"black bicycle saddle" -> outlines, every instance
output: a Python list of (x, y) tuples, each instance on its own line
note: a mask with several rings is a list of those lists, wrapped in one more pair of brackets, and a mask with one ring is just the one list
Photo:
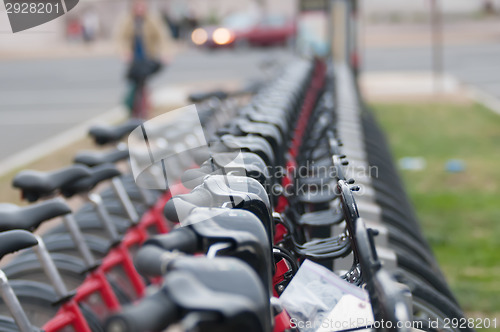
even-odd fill
[(191, 102), (195, 103), (199, 103), (208, 99), (213, 98), (224, 99), (228, 97), (228, 93), (224, 91), (220, 90), (215, 90), (217, 91), (203, 92), (196, 92), (188, 94), (188, 98)]
[(203, 184), (195, 188), (188, 194), (174, 196), (165, 206), (164, 212), (167, 219), (184, 221), (191, 211), (196, 207), (223, 207), (241, 209), (249, 211), (255, 214), (262, 222), (266, 229), (270, 243), (272, 243), (275, 225), (271, 216), (271, 210), (270, 201), (264, 187), (257, 180), (246, 177), (232, 176), (210, 175), (204, 179)]
[(289, 126), (285, 118), (279, 115), (282, 114), (276, 113), (270, 113), (258, 112), (250, 106), (243, 108), (240, 112), (240, 114), (245, 116), (249, 119), (254, 122), (261, 123), (267, 123), (272, 124), (278, 128), (283, 136), (289, 135), (289, 129), (288, 131)]
[(75, 165), (49, 172), (44, 172), (33, 170), (25, 170), (18, 173), (13, 180), (13, 186), (22, 190), (22, 194), (23, 198), (31, 202), (36, 201), (42, 197), (50, 196), (52, 195), (63, 186), (67, 185), (90, 175), (91, 173), (89, 168), (83, 165)]
[(218, 324), (207, 329), (200, 329), (200, 331), (249, 331), (260, 331), (265, 332), (272, 331), (270, 315), (270, 303), (262, 284), (256, 273), (245, 263), (238, 259), (230, 257), (217, 257), (213, 259), (209, 259), (202, 257), (184, 257), (174, 261), (169, 267), (166, 280), (164, 286), (172, 299), (182, 308), (188, 312), (192, 310), (201, 311), (216, 312), (218, 317), (222, 318), (223, 323), (212, 322)]
[(36, 204), (22, 207), (12, 204), (0, 204), (0, 232), (17, 229), (21, 229), (29, 231), (33, 231), (44, 221), (66, 214), (71, 213), (69, 206), (60, 200), (55, 199), (53, 200), (46, 201)]
[(120, 175), (120, 171), (112, 164), (103, 164), (90, 169), (90, 172), (89, 176), (67, 184), (61, 187), (61, 193), (66, 197), (70, 197), (76, 194), (81, 193), (88, 192), (98, 184), (103, 181), (107, 180)]
[[(212, 151), (217, 152), (224, 152), (232, 150), (240, 149), (248, 152), (252, 152), (258, 155), (265, 161), (267, 165), (274, 166), (275, 164), (275, 160), (274, 153), (270, 144), (263, 137), (257, 136), (248, 137), (242, 136), (224, 135), (219, 139), (222, 144), (215, 144), (215, 148), (212, 149)], [(226, 148), (221, 148), (224, 146)]]
[(140, 119), (131, 119), (126, 122), (122, 124), (116, 125), (98, 125), (92, 126), (89, 130), (89, 135), (94, 139), (96, 144), (101, 145), (109, 144), (114, 143), (121, 140), (126, 135), (133, 131), (136, 127), (140, 126), (144, 121)]
[(217, 257), (213, 259), (208, 259), (204, 257), (181, 257), (170, 263), (164, 285), (159, 291), (146, 297), (134, 305), (125, 306), (122, 311), (111, 316), (106, 323), (106, 331), (130, 332), (134, 331), (158, 331), (163, 330), (171, 324), (189, 315), (191, 325), (198, 331), (203, 332), (215, 331), (226, 332), (232, 331), (251, 332), (257, 331), (268, 332), (272, 331), (270, 302), (257, 275), (247, 264), (236, 258), (224, 257)]
[(222, 249), (219, 255), (237, 257), (247, 262), (258, 273), (266, 287), (270, 290), (272, 286), (271, 282), (273, 267), (272, 251), (269, 244), (266, 231), (261, 221), (251, 212), (240, 210), (216, 208), (195, 208), (186, 220), (187, 226), (176, 229), (166, 234), (155, 236), (145, 242), (144, 246), (139, 251), (135, 260), (136, 266), (140, 272), (149, 275), (162, 275), (161, 269), (162, 265), (161, 260), (162, 252), (151, 250), (148, 246), (154, 246), (167, 251), (178, 251), (189, 254), (193, 254), (197, 252), (206, 252), (213, 244), (222, 242), (229, 243), (230, 247)]
[(112, 149), (107, 151), (83, 151), (78, 153), (74, 158), (75, 163), (83, 164), (87, 166), (92, 167), (108, 163), (115, 163), (127, 159), (129, 156), (129, 149)]
[(34, 246), (38, 244), (36, 237), (28, 231), (20, 230), (13, 230), (1, 233), (0, 234), (0, 259), (6, 255), (20, 250)]
[(206, 176), (212, 174), (218, 174), (223, 175), (230, 174), (238, 176), (247, 176), (255, 179), (261, 183), (264, 187), (268, 188), (271, 183), (269, 173), (266, 165), (262, 159), (256, 154), (248, 152), (218, 152), (220, 153), (215, 153), (198, 168), (186, 170), (183, 174), (181, 178), (184, 185), (191, 189), (201, 184)]

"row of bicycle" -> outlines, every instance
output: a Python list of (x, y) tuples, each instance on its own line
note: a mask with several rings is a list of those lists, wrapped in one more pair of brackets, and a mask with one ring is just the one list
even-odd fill
[[(434, 321), (442, 328), (444, 319), (463, 317), (418, 228), (377, 127), (370, 115), (362, 110), (345, 68), (328, 66), (322, 61), (295, 60), (273, 80), (262, 84), (243, 107), (232, 95), (217, 93), (191, 96), (198, 104), (144, 122), (133, 120), (119, 126), (96, 126), (89, 131), (99, 145), (116, 145), (108, 150), (78, 153), (74, 165), (50, 172), (21, 171), (12, 182), (29, 202), (43, 201), (26, 207), (0, 205), (0, 256), (29, 247), (2, 267), (2, 297), (0, 325), (4, 331), (31, 331), (38, 328), (48, 331), (160, 331), (175, 324), (188, 331), (256, 331), (315, 330), (333, 317), (368, 317), (366, 324), (335, 329), (372, 328), (379, 330), (435, 330)], [(42, 237), (30, 233), (42, 223), (60, 215), (63, 223), (50, 227)], [(79, 196), (88, 201), (74, 214), (62, 198)], [(377, 176), (362, 171), (377, 165)], [(359, 309), (365, 303), (370, 309), (368, 313)], [(354, 177), (361, 187), (352, 186)]]

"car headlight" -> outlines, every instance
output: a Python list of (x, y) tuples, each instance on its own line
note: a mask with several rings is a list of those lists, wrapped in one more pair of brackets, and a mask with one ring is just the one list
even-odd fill
[(233, 35), (229, 29), (225, 28), (218, 28), (212, 33), (212, 38), (215, 43), (219, 45), (225, 45), (231, 43), (234, 39)]
[(206, 30), (202, 28), (198, 28), (194, 30), (193, 31), (191, 35), (192, 42), (196, 45), (203, 45), (208, 39), (208, 34)]

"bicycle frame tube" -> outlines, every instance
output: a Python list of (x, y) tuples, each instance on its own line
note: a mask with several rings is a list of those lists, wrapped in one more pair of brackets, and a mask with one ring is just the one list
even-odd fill
[(91, 295), (97, 292), (100, 293), (102, 299), (106, 307), (112, 311), (116, 311), (120, 309), (121, 305), (106, 277), (104, 273), (100, 270), (96, 270), (91, 272), (87, 277), (83, 283), (78, 287), (77, 292), (74, 298), (79, 303), (84, 301)]
[(283, 311), (276, 316), (275, 317), (274, 321), (275, 321), (273, 332), (283, 332), (293, 328), (292, 324), (291, 323), (291, 319), (287, 312), (283, 309)]
[[(311, 115), (314, 109), (315, 101), (319, 95), (319, 91), (323, 85), (325, 80), (325, 68), (323, 63), (317, 63), (315, 70), (316, 74), (313, 79), (307, 92), (299, 115), (296, 128), (294, 129), (291, 146), (288, 151), (290, 157), (286, 164), (287, 174), (282, 180), (282, 186), (285, 190), (291, 183), (292, 185), (294, 179), (292, 177), (293, 172), (297, 167), (296, 158), (299, 152), (299, 149), (302, 144), (304, 134)], [(280, 213), (284, 211), (287, 206), (288, 206), (289, 202), (285, 195), (281, 195), (278, 200), (278, 204), (275, 210)]]
[[(140, 222), (138, 226), (147, 232), (147, 228), (154, 226), (159, 234), (168, 233), (173, 226), (173, 224), (165, 218), (163, 211), (166, 203), (171, 199), (172, 195), (169, 189), (157, 200), (154, 206), (145, 213), (142, 217)], [(188, 193), (189, 190), (183, 186), (181, 182), (175, 184), (178, 189), (178, 194)]]
[(163, 209), (166, 203), (171, 197), (171, 193), (167, 190), (158, 200), (153, 207), (148, 210), (142, 217), (140, 222), (138, 226), (139, 227), (146, 231), (150, 227), (154, 226), (159, 234), (168, 233), (171, 228), (168, 222), (163, 214)]
[(69, 326), (73, 327), (75, 331), (80, 332), (92, 332), (79, 308), (77, 303), (73, 299), (68, 302), (63, 304), (61, 308), (53, 319), (52, 319), (45, 324), (42, 329), (46, 332), (54, 332), (59, 331), (64, 328)]
[(117, 266), (121, 266), (124, 270), (127, 277), (131, 283), (137, 296), (141, 298), (144, 294), (146, 286), (143, 279), (136, 270), (134, 265), (133, 260), (129, 252), (127, 247), (122, 244), (119, 244), (110, 251), (106, 257), (102, 260), (102, 264), (99, 268), (102, 272), (106, 274), (112, 269)]

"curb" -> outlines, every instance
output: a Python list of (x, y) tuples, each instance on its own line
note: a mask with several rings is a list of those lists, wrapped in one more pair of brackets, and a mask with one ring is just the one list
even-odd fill
[(499, 115), (500, 115), (500, 98), (499, 98), (473, 86), (468, 86), (467, 88), (470, 98), (481, 104), (485, 106), (495, 113)]

